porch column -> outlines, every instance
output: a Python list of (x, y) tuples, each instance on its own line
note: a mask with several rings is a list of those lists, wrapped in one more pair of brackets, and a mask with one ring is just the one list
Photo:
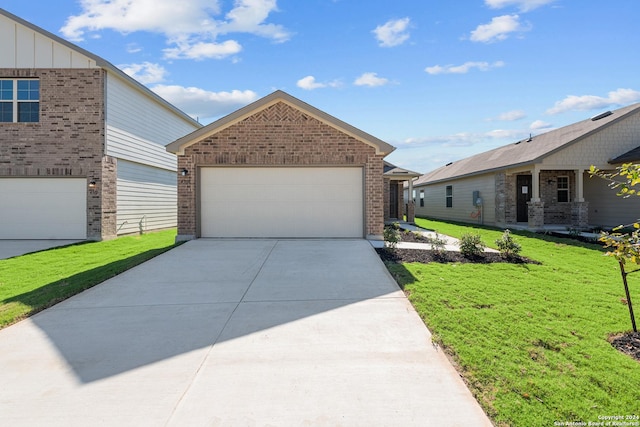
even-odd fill
[(415, 203), (413, 197), (413, 178), (408, 179), (408, 189), (407, 212), (407, 217), (406, 219), (408, 223), (414, 223), (415, 219)]
[(541, 201), (540, 194), (540, 186), (539, 184), (540, 170), (538, 165), (534, 165), (534, 167), (532, 173), (532, 193), (531, 202), (539, 202)]
[(576, 175), (576, 193), (574, 201), (577, 202), (584, 202), (584, 182), (583, 178), (584, 170), (582, 169), (578, 169), (574, 171)]

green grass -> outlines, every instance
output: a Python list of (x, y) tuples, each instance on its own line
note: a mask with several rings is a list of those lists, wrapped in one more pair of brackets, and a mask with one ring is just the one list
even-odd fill
[[(614, 349), (607, 340), (610, 334), (629, 331), (631, 327), (627, 306), (620, 301), (625, 296), (617, 263), (613, 258), (603, 256), (604, 250), (597, 245), (523, 232), (513, 232), (514, 236), (523, 248), (521, 255), (540, 261), (541, 265), (491, 264), (388, 264), (389, 269), (407, 293), (414, 306), (434, 335), (434, 340), (448, 352), (484, 409), (497, 426), (552, 426), (557, 421), (597, 422), (600, 415), (640, 415), (640, 363)], [(503, 232), (490, 228), (416, 219), (417, 225), (456, 237), (470, 231), (479, 232), (489, 247), (495, 247), (495, 241)], [(632, 297), (640, 303), (640, 277), (629, 277)]]
[(108, 241), (83, 243), (39, 252), (8, 259), (0, 260), (0, 328), (5, 327), (125, 271), (174, 247), (175, 230), (168, 230), (137, 236), (128, 236)]

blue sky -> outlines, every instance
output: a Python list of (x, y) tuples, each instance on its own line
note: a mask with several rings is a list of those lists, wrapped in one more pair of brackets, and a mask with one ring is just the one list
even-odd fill
[(640, 33), (637, 29), (640, 1), (616, 0), (609, 2), (566, 0), (397, 0), (393, 1), (317, 0), (65, 0), (30, 2), (19, 0), (0, 0), (3, 8), (108, 60), (205, 124), (274, 91), (278, 88), (397, 147), (387, 159), (395, 164), (424, 173), (455, 160), (593, 116), (598, 113), (640, 101)]

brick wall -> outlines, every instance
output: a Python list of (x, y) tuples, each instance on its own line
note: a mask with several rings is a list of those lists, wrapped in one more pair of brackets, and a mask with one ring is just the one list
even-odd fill
[(359, 166), (364, 168), (365, 178), (365, 227), (367, 235), (382, 235), (384, 213), (383, 166), (383, 155), (377, 155), (374, 148), (280, 101), (205, 139), (186, 148), (185, 154), (178, 157), (178, 170), (187, 169), (189, 174), (178, 178), (178, 234), (182, 236), (198, 236), (197, 178), (196, 169), (202, 166)]
[[(38, 123), (0, 123), (0, 177), (86, 177), (88, 182), (95, 180), (97, 185), (92, 189), (87, 188), (87, 238), (98, 239), (115, 237), (115, 197), (108, 196), (116, 191), (115, 159), (106, 159), (103, 167), (104, 139), (104, 69), (0, 69), (0, 78), (38, 78), (40, 82), (40, 119)], [(113, 221), (109, 216), (113, 212)]]

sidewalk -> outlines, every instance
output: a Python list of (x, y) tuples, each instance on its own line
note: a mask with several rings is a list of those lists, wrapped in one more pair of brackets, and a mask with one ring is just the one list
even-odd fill
[[(459, 239), (449, 236), (437, 233), (431, 230), (427, 230), (405, 222), (399, 222), (400, 229), (418, 233), (430, 239), (437, 238), (445, 242), (445, 251), (460, 251), (459, 244)], [(432, 250), (432, 245), (427, 242), (423, 243), (411, 242), (405, 242), (399, 241), (396, 246), (397, 249), (407, 249), (428, 250)], [(374, 248), (382, 248), (387, 246), (385, 241), (369, 241)], [(498, 252), (497, 250), (490, 248), (485, 248), (485, 252)]]

